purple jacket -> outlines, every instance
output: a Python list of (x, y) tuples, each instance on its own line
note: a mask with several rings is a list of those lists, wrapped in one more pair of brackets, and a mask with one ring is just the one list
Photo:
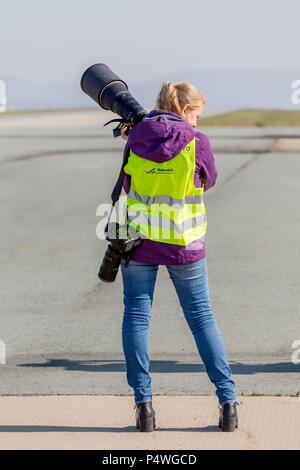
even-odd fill
[[(151, 110), (129, 133), (128, 140), (125, 147), (123, 159), (129, 146), (135, 154), (146, 159), (159, 163), (164, 162), (173, 158), (196, 136), (195, 166), (196, 168), (194, 179), (195, 187), (201, 187), (203, 180), (205, 183), (205, 191), (214, 186), (217, 176), (217, 172), (213, 155), (208, 137), (202, 133), (194, 130), (184, 119), (175, 113), (164, 110)], [(166, 265), (172, 265), (183, 264), (197, 261), (206, 256), (205, 251), (204, 239), (198, 239), (186, 246), (181, 246), (144, 239), (142, 245), (133, 252), (131, 259), (137, 261), (151, 264)], [(123, 187), (127, 194), (130, 188), (130, 175), (125, 174)]]

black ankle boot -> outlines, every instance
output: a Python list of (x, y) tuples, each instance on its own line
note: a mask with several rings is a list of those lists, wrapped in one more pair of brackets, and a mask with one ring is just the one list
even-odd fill
[(231, 403), (227, 403), (220, 405), (219, 428), (222, 428), (222, 431), (227, 432), (233, 432), (238, 426), (238, 419), (237, 412), (236, 408), (237, 402), (233, 402)]
[(136, 414), (136, 428), (141, 430), (139, 431), (144, 432), (152, 432), (154, 427), (156, 427), (155, 418), (155, 413), (152, 407), (152, 402), (150, 401), (146, 402), (135, 404)]

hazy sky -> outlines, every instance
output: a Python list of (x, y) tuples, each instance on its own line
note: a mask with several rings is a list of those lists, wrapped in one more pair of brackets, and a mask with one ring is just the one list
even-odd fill
[(26, 79), (77, 80), (88, 66), (103, 61), (126, 80), (137, 81), (154, 78), (165, 72), (212, 68), (265, 69), (299, 69), (300, 41), (300, 0), (277, 1), (273, 0), (147, 0), (104, 0), (3, 0), (1, 4), (0, 53), (0, 76), (15, 76)]

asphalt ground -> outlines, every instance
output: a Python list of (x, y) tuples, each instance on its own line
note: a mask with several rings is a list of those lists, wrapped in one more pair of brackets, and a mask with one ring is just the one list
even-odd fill
[[(84, 121), (82, 125), (67, 114), (52, 115), (52, 121), (34, 116), (36, 124), (26, 126), (26, 116), (18, 125), (0, 119), (0, 204), (1, 210), (0, 267), (1, 323), (0, 339), (6, 347), (5, 364), (0, 365), (0, 395), (69, 395), (73, 394), (102, 395), (133, 395), (127, 384), (121, 339), (123, 306), (121, 272), (113, 285), (101, 283), (96, 275), (108, 243), (96, 237), (96, 228), (100, 218), (95, 214), (99, 204), (109, 203), (111, 192), (119, 171), (124, 141), (112, 137), (112, 126), (103, 127), (103, 121)], [(299, 192), (300, 150), (295, 143), (300, 137), (300, 130), (284, 128), (198, 128), (210, 137), (219, 174), (216, 186), (205, 194), (208, 227), (206, 238), (208, 276), (212, 308), (223, 336), (238, 395), (265, 394), (294, 395), (300, 392), (299, 376), (300, 366), (295, 341), (300, 339), (299, 307), (300, 303), (299, 244), (300, 237)], [(165, 267), (161, 266), (158, 273), (149, 338), (152, 384), (153, 395), (214, 395), (214, 388), (209, 381)]]

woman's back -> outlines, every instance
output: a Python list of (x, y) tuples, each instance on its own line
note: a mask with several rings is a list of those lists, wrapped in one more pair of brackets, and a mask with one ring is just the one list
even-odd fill
[[(180, 116), (173, 112), (165, 110), (153, 110), (138, 124), (130, 131), (124, 154), (125, 155), (129, 146), (131, 153), (145, 160), (145, 166), (141, 173), (145, 187), (148, 187), (148, 193), (150, 187), (154, 196), (156, 186), (165, 186), (165, 193), (171, 192), (180, 197), (180, 189), (185, 187), (190, 177), (195, 194), (205, 181), (205, 191), (215, 184), (217, 173), (213, 156), (208, 138), (202, 133), (195, 130)], [(199, 260), (205, 257), (204, 234), (198, 232), (201, 236), (184, 246), (177, 244), (144, 239), (143, 244), (135, 250), (131, 257), (132, 260), (166, 265), (183, 264)], [(132, 183), (130, 173), (136, 174), (130, 171), (130, 158), (123, 186), (127, 194), (132, 194)], [(178, 165), (178, 157), (181, 153), (190, 150), (193, 167), (187, 159), (188, 165), (183, 166), (183, 158)], [(188, 175), (190, 169), (193, 175)]]

